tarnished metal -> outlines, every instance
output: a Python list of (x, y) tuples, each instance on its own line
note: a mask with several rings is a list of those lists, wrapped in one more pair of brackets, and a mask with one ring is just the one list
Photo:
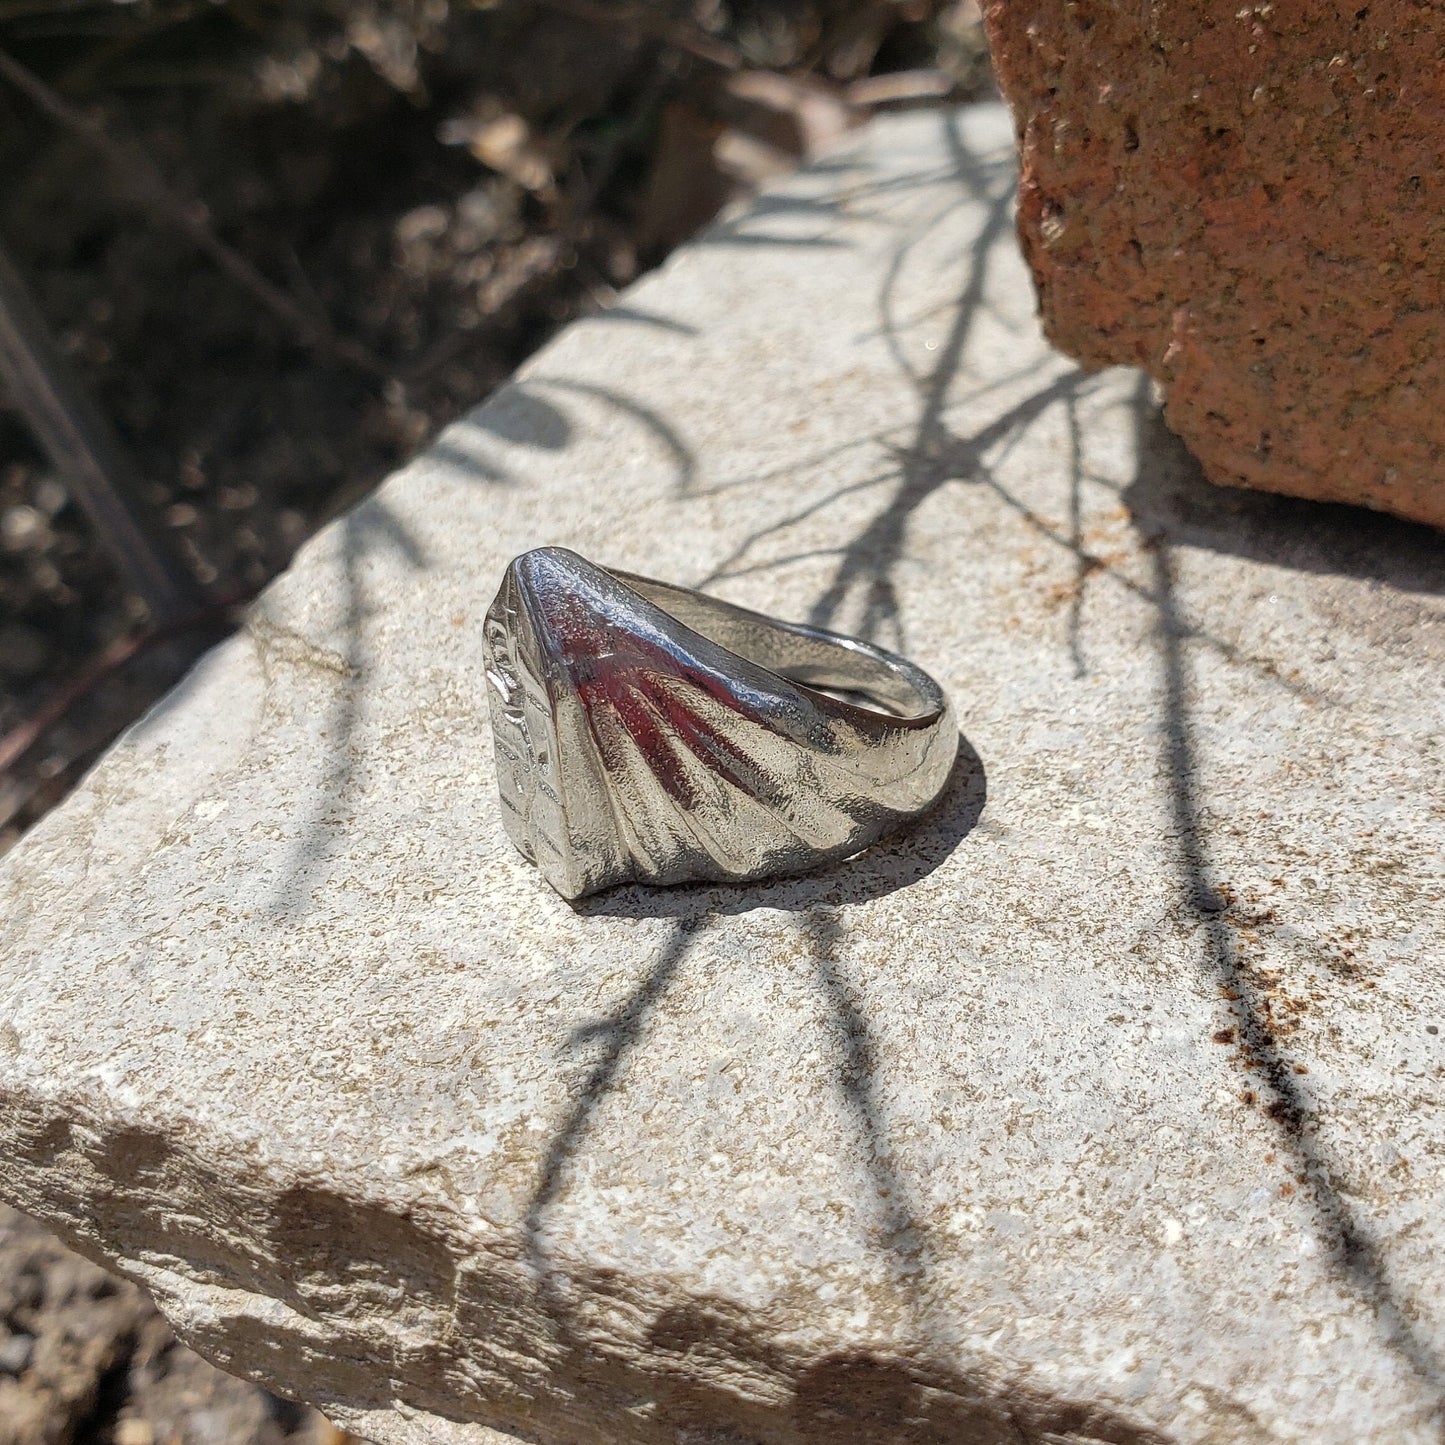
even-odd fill
[(667, 885), (694, 880), (744, 880), (801, 872), (858, 852), (934, 803), (948, 778), (959, 740), (950, 707), (938, 683), (913, 663), (868, 643), (807, 625), (782, 622), (690, 590), (598, 566), (565, 549), (543, 547), (512, 561), (485, 622), (487, 672), (502, 811), (507, 833), (559, 893), (570, 900), (628, 880)]

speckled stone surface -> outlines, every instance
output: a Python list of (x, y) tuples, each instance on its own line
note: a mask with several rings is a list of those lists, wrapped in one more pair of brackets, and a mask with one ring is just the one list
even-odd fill
[[(1445, 938), (1445, 553), (1438, 535), (1373, 515), (1212, 488), (1166, 430), (1135, 373), (1082, 374), (1043, 343), (1012, 229), (1013, 141), (1002, 109), (890, 118), (682, 252), (608, 314), (566, 331), (511, 386), (304, 551), (238, 635), (128, 737), (0, 869), (0, 1193), (149, 1286), (188, 1342), (389, 1445), (476, 1445), (488, 1424), (553, 1445), (744, 1445), (748, 1442), (1422, 1442), (1439, 1440), (1445, 1327), (1445, 1098), (1440, 949)], [(569, 908), (506, 841), (495, 805), (480, 622), (507, 559), (544, 542), (786, 615), (860, 630), (915, 657), (952, 691), (964, 736), (959, 774), (938, 812), (908, 837), (816, 877), (748, 888), (623, 889)]]
[(985, 6), (997, 74), (1017, 116), (1023, 153), (1020, 229), (1038, 284), (1048, 332), (1061, 350), (1094, 364), (1146, 365), (1167, 389), (1166, 415), (1216, 482), (1369, 505), (1445, 528), (1445, 168), (1440, 160), (1445, 120), (1445, 29), (1438, 0), (1374, 0), (1362, 5), (1236, 0), (996, 0)]

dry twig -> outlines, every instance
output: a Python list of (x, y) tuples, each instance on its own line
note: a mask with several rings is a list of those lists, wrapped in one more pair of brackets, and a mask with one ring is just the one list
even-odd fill
[(158, 533), (147, 522), (140, 482), (119, 442), (65, 362), (15, 270), (0, 249), (0, 373), (13, 405), (21, 412), (131, 586), (144, 599), (155, 621), (171, 625), (206, 605), (200, 591)]

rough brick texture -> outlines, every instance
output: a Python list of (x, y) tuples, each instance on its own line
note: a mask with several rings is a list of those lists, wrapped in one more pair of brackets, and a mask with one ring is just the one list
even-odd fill
[(1218, 0), (997, 0), (986, 12), (997, 71), (1019, 128), (1023, 163), (1020, 226), (1051, 340), (1087, 365), (1142, 364), (1165, 386), (1167, 418), (1216, 482), (1367, 505), (1445, 527), (1445, 166), (1445, 14), (1439, 5), (1400, 0), (1280, 0), (1274, 4)]

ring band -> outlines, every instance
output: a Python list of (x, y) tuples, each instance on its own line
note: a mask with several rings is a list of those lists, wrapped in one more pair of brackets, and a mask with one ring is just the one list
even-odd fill
[(946, 785), (959, 742), (950, 706), (938, 682), (909, 661), (864, 641), (803, 624), (783, 622), (688, 589), (597, 566), (565, 548), (541, 548), (513, 559), (485, 620), (484, 645), (500, 795), (507, 834), (559, 894), (570, 900), (624, 882), (741, 881), (801, 872), (854, 854), (931, 806)]

